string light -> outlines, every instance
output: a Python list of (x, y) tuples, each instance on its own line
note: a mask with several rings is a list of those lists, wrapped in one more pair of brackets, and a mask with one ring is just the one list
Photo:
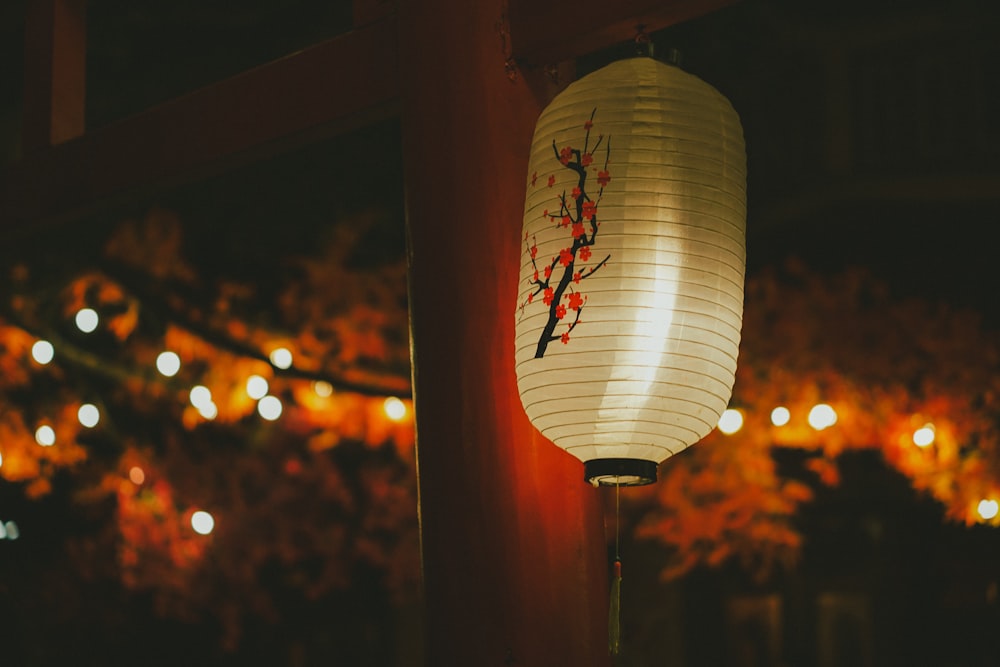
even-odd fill
[(99, 321), (99, 317), (97, 312), (90, 308), (82, 308), (76, 313), (75, 320), (76, 325), (81, 332), (88, 333), (92, 332), (97, 328)]
[(405, 416), (407, 410), (405, 405), (399, 398), (393, 397), (389, 397), (384, 400), (383, 407), (384, 411), (388, 418), (394, 421), (399, 421)]
[(246, 384), (246, 391), (249, 397), (255, 400), (258, 400), (266, 396), (269, 390), (269, 383), (264, 377), (255, 374), (249, 377)]
[(739, 410), (733, 409), (726, 409), (719, 418), (717, 425), (718, 429), (723, 433), (729, 435), (736, 433), (742, 428), (744, 421), (743, 415)]
[(42, 446), (47, 447), (54, 445), (56, 438), (54, 429), (48, 425), (43, 425), (38, 427), (35, 433), (35, 439), (38, 444)]
[(780, 406), (773, 409), (770, 416), (772, 424), (779, 427), (787, 424), (790, 420), (790, 411), (785, 406)]
[(215, 523), (213, 516), (209, 513), (205, 511), (200, 510), (193, 513), (191, 520), (192, 528), (198, 533), (202, 535), (208, 535), (213, 531)]
[(54, 347), (48, 340), (38, 340), (33, 345), (31, 349), (31, 353), (34, 360), (41, 365), (45, 365), (51, 362), (54, 357)]
[(145, 480), (145, 474), (141, 467), (134, 466), (130, 468), (128, 475), (130, 480), (137, 486), (142, 485)]
[(324, 398), (331, 396), (333, 393), (333, 388), (332, 384), (326, 381), (315, 381), (312, 385), (313, 390), (317, 396)]
[(837, 416), (835, 411), (830, 405), (821, 403), (814, 406), (810, 411), (808, 417), (808, 422), (812, 428), (818, 431), (823, 430), (835, 424), (837, 420)]
[(935, 441), (935, 431), (932, 424), (927, 424), (914, 432), (912, 438), (915, 445), (922, 448), (929, 446)]
[(87, 428), (93, 428), (100, 422), (100, 414), (99, 410), (95, 405), (87, 403), (80, 406), (77, 414), (80, 424)]
[(178, 373), (181, 364), (179, 356), (175, 353), (171, 351), (164, 351), (158, 355), (156, 362), (156, 366), (159, 372), (166, 377), (172, 377)]
[(270, 360), (273, 365), (280, 369), (287, 369), (291, 367), (293, 362), (293, 357), (291, 351), (286, 348), (283, 347), (277, 348), (270, 353)]
[(259, 400), (257, 408), (260, 416), (266, 420), (271, 421), (277, 420), (281, 415), (283, 408), (281, 401), (277, 397), (268, 395)]
[(977, 510), (981, 518), (985, 520), (990, 520), (997, 516), (1000, 506), (996, 500), (990, 499), (982, 499), (978, 505)]

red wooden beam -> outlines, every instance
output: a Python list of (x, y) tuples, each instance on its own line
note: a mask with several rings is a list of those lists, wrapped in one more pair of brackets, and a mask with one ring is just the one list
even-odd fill
[(355, 31), (201, 89), (74, 140), (27, 155), (0, 175), (0, 233), (5, 235), (30, 225), (71, 219), (118, 198), (195, 179), (302, 142), (312, 141), (379, 120), (395, 113), (398, 87), (396, 41), (385, 37), (396, 33), (394, 20), (386, 18)]
[(528, 151), (540, 104), (523, 77), (508, 78), (497, 28), (503, 0), (404, 0), (400, 1), (401, 106), (410, 262), (409, 282), (425, 603), (426, 666), (607, 667), (608, 567), (598, 491), (584, 484), (582, 463), (542, 438), (531, 426), (519, 402), (514, 371), (514, 320)]
[(556, 63), (628, 41), (636, 36), (638, 25), (649, 33), (704, 15), (733, 4), (739, 0), (575, 0), (571, 2), (528, 0), (509, 0), (509, 16), (511, 47), (514, 60), (522, 66), (530, 67)]

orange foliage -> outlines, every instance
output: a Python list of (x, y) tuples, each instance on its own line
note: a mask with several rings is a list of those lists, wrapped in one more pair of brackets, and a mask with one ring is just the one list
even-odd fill
[[(744, 428), (730, 437), (717, 432), (662, 467), (662, 483), (637, 532), (640, 536), (655, 539), (670, 547), (673, 557), (664, 570), (664, 577), (678, 576), (699, 564), (715, 565), (734, 555), (763, 576), (775, 564), (795, 560), (802, 540), (790, 522), (800, 504), (811, 499), (811, 491), (802, 484), (776, 476), (771, 454), (773, 447), (799, 449), (813, 453), (805, 465), (821, 484), (838, 484), (837, 455), (850, 449), (878, 449), (892, 466), (911, 479), (914, 487), (944, 503), (949, 517), (969, 524), (983, 521), (975, 509), (982, 498), (1000, 498), (1000, 462), (996, 416), (1000, 385), (998, 337), (982, 330), (976, 315), (916, 301), (895, 302), (883, 287), (859, 270), (831, 278), (812, 274), (793, 262), (782, 276), (771, 271), (748, 281), (742, 343), (733, 402), (748, 414)], [(830, 404), (838, 416), (834, 426), (818, 431), (807, 424), (808, 411), (819, 402)], [(923, 448), (914, 445), (913, 433), (928, 422), (935, 426), (933, 445)], [(790, 423), (779, 427), (770, 423), (770, 411), (779, 405), (790, 409)]]

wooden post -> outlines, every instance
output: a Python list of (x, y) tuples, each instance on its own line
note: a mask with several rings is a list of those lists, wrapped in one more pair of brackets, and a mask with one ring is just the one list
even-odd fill
[(399, 12), (401, 101), (410, 257), (411, 329), (413, 353), (421, 527), (426, 609), (426, 664), (532, 667), (607, 666), (607, 563), (598, 493), (583, 482), (581, 463), (535, 434), (520, 406), (513, 366), (513, 334), (527, 156), (534, 124), (541, 107), (520, 75), (509, 77), (504, 65), (509, 51), (502, 0), (402, 0)]
[(83, 135), (85, 129), (86, 25), (86, 0), (29, 0), (26, 9), (25, 32), (25, 68), (22, 155)]

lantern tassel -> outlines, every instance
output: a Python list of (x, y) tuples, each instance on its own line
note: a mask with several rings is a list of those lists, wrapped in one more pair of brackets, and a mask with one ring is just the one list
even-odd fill
[(621, 644), (620, 607), (621, 585), (621, 564), (620, 560), (616, 560), (614, 564), (614, 576), (611, 584), (609, 618), (609, 653), (612, 655), (619, 655)]
[(615, 557), (613, 578), (611, 584), (608, 628), (609, 636), (609, 653), (615, 656), (619, 654), (621, 646), (620, 602), (621, 590), (620, 526), (620, 484), (616, 479), (615, 492)]

